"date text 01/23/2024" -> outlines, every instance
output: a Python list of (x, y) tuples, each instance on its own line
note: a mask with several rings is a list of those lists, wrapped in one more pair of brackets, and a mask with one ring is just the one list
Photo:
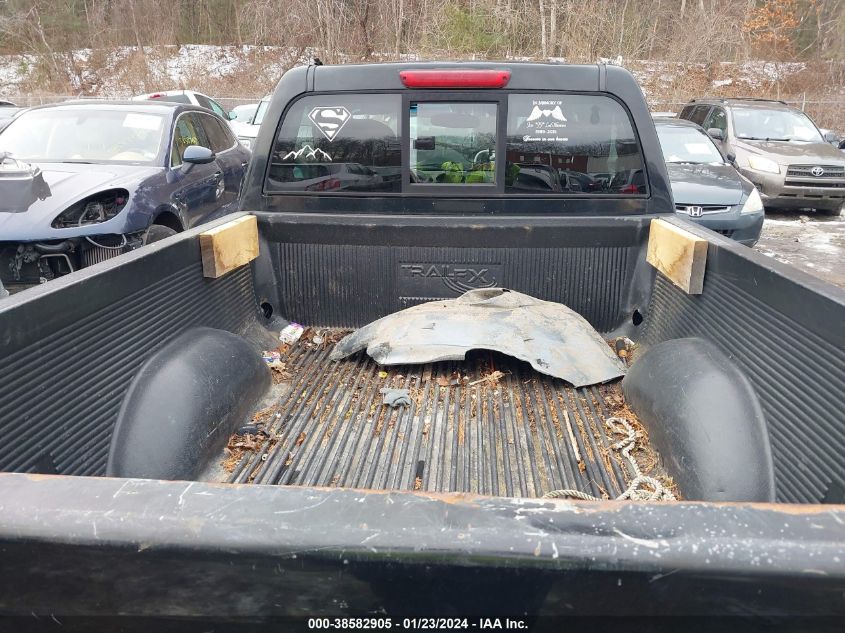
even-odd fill
[(387, 617), (377, 618), (308, 618), (308, 630), (397, 630), (401, 631), (422, 630), (442, 630), (446, 629), (463, 630), (524, 630), (528, 628), (528, 624), (525, 620), (518, 618), (427, 618), (421, 617), (396, 619)]

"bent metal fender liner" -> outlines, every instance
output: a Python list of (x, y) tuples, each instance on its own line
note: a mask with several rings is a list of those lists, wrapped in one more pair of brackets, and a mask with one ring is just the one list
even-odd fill
[(483, 349), (497, 351), (529, 363), (539, 372), (566, 380), (576, 387), (605, 382), (624, 375), (625, 368), (598, 333), (584, 318), (564, 305), (545, 301), (520, 293), (501, 288), (471, 290), (455, 299), (429, 302), (403, 310), (368, 324), (341, 340), (330, 355), (333, 360), (345, 358), (363, 349), (378, 363), (383, 365), (418, 364), (451, 360), (463, 360), (470, 349)]

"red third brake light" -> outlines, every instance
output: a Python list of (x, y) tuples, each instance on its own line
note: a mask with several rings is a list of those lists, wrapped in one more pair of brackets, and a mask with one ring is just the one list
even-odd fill
[(506, 70), (449, 70), (410, 70), (400, 71), (400, 77), (405, 86), (409, 88), (502, 88), (508, 83), (511, 73)]

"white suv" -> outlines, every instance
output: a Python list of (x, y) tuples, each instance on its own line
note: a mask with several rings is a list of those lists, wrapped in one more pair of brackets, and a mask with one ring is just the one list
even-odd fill
[(270, 95), (263, 97), (259, 103), (256, 111), (249, 123), (240, 125), (236, 131), (237, 137), (240, 143), (252, 151), (253, 146), (270, 101)]
[(171, 102), (186, 103), (197, 105), (213, 111), (224, 119), (229, 120), (233, 118), (219, 103), (207, 96), (198, 92), (187, 90), (171, 90), (167, 91), (162, 91), (135, 96), (131, 100), (158, 100)]

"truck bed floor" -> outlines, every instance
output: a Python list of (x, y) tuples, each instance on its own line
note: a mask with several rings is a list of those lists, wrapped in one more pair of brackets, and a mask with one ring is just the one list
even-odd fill
[[(576, 489), (599, 497), (614, 498), (624, 490), (632, 477), (629, 463), (611, 446), (619, 437), (608, 433), (604, 423), (614, 407), (636, 427), (640, 425), (629, 411), (619, 411), (624, 406), (618, 384), (574, 389), (561, 380), (537, 373), (528, 364), (484, 351), (470, 353), (466, 361), (412, 366), (380, 367), (362, 353), (339, 363), (327, 360), (332, 345), (300, 342), (283, 359), (286, 365), (283, 394), (277, 404), (258, 412), (254, 419), (270, 431), (270, 440), (259, 434), (260, 443), (234, 436), (226, 455), (229, 482), (436, 491), (460, 491), (487, 495), (537, 497), (556, 489)], [(412, 405), (394, 409), (382, 404), (381, 388), (408, 388)], [(633, 454), (644, 471), (654, 470), (659, 460), (642, 436)], [(498, 381), (489, 379), (472, 385), (495, 370), (505, 374)]]

